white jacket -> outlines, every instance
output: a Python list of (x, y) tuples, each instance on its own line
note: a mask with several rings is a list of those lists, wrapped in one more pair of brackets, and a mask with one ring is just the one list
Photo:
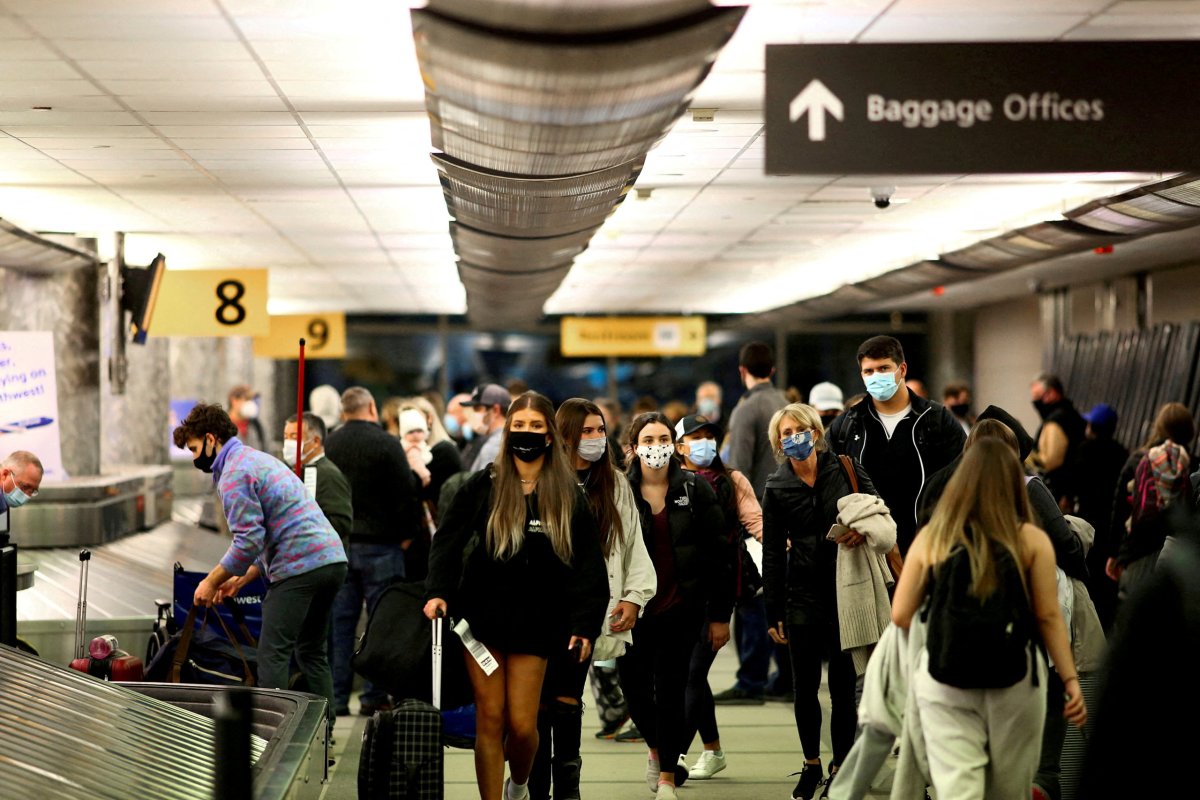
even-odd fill
[(607, 558), (607, 567), (610, 596), (602, 629), (603, 633), (595, 645), (594, 659), (598, 661), (613, 659), (624, 654), (626, 646), (632, 642), (631, 631), (615, 632), (611, 631), (611, 616), (618, 602), (627, 601), (639, 606), (639, 619), (646, 606), (656, 593), (657, 579), (655, 568), (644, 543), (639, 515), (631, 488), (624, 475), (615, 471), (615, 502), (623, 529), (623, 546), (614, 548)]

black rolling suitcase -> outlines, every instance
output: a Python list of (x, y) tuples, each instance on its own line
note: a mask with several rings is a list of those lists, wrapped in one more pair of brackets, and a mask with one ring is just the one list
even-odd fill
[(432, 672), (433, 676), (432, 704), (416, 699), (406, 699), (392, 710), (378, 712), (368, 721), (364, 732), (358, 775), (358, 797), (362, 800), (443, 800), (444, 772), (442, 735), (442, 717), (440, 712), (442, 639), (443, 619), (433, 620)]

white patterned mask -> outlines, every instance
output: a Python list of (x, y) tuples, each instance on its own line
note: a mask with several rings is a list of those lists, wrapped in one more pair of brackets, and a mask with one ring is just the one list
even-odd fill
[(675, 449), (672, 443), (652, 445), (639, 445), (636, 449), (636, 454), (646, 466), (652, 469), (661, 469), (667, 466)]

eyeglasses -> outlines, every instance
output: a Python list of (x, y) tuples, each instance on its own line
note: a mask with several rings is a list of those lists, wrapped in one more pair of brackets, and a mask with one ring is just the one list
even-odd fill
[(40, 492), (36, 489), (30, 489), (27, 484), (23, 484), (17, 480), (14, 473), (10, 472), (10, 476), (12, 479), (15, 487), (21, 490), (25, 495), (31, 499), (37, 497)]

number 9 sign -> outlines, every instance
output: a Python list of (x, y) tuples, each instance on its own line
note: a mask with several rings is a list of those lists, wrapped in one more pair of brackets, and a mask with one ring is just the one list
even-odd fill
[(281, 359), (296, 359), (298, 355), (298, 343), (300, 338), (306, 339), (306, 359), (326, 359), (343, 358), (346, 353), (346, 330), (345, 315), (342, 311), (301, 315), (270, 316), (270, 335), (254, 338), (254, 356)]

